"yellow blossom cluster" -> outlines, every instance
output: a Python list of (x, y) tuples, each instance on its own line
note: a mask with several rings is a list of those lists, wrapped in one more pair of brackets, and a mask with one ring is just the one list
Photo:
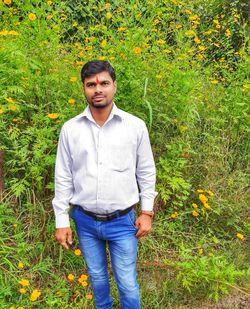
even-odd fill
[[(198, 190), (197, 188), (198, 198), (203, 206), (202, 212), (204, 213), (205, 208), (206, 209), (210, 209), (211, 207), (208, 202), (209, 198), (213, 196), (215, 194), (210, 190), (204, 190), (200, 188)], [(192, 212), (192, 216), (197, 217), (198, 217), (200, 213), (199, 211), (199, 207), (197, 203), (192, 203), (192, 207), (194, 210)]]
[[(30, 286), (30, 284), (29, 280), (25, 279), (21, 279), (19, 282), (19, 283), (21, 286), (20, 290), (19, 288), (19, 292), (20, 294), (24, 294), (28, 291), (27, 290), (26, 288)], [(33, 289), (35, 290), (32, 290), (30, 296), (30, 300), (34, 302), (35, 301), (40, 297), (41, 293), (41, 291), (37, 289)], [(21, 262), (18, 263), (19, 268), (23, 268), (23, 263)]]
[(11, 31), (6, 30), (2, 30), (1, 32), (0, 30), (0, 36), (18, 36), (21, 34), (17, 32), (18, 31), (10, 30)]
[(58, 118), (59, 116), (59, 114), (57, 113), (50, 113), (46, 116), (48, 116), (48, 118), (53, 119), (53, 120)]

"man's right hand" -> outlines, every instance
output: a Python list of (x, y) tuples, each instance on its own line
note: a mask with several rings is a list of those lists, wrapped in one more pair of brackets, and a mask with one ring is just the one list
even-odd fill
[(69, 249), (68, 243), (70, 245), (72, 245), (72, 231), (70, 227), (65, 227), (67, 228), (57, 228), (55, 234), (55, 236), (58, 242), (67, 250)]

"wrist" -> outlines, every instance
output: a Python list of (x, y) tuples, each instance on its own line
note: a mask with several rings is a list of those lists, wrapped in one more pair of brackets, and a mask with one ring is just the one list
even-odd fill
[(154, 211), (143, 211), (145, 210), (141, 211), (142, 216), (143, 215), (146, 215), (150, 217), (151, 217), (151, 220), (154, 216)]

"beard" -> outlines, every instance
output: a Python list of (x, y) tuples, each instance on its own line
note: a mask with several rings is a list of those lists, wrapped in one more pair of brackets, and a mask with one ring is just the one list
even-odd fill
[(87, 100), (88, 104), (93, 107), (97, 109), (103, 109), (110, 105), (113, 101), (113, 99), (110, 101), (105, 101), (107, 100), (97, 102), (93, 100)]

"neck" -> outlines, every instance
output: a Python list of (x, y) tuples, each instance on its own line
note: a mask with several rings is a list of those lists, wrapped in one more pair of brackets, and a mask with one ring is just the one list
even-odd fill
[(113, 107), (113, 103), (112, 103), (107, 106), (103, 108), (96, 108), (90, 105), (89, 106), (92, 116), (96, 122), (97, 124), (102, 125), (105, 123), (109, 116)]

